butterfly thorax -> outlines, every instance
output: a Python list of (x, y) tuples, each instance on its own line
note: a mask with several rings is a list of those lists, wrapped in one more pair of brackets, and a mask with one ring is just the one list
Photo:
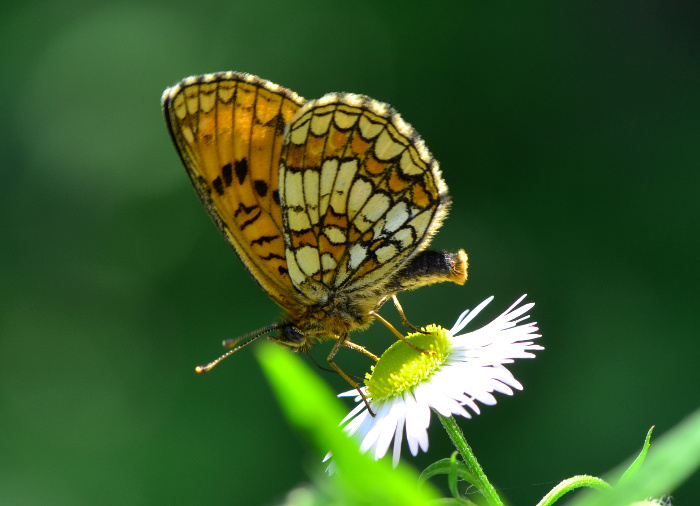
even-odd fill
[(296, 314), (288, 314), (285, 320), (281, 334), (276, 340), (282, 344), (300, 351), (306, 351), (317, 342), (329, 339), (344, 339), (351, 331), (367, 327), (371, 321), (372, 317), (370, 311), (379, 307), (387, 297), (375, 297), (369, 298), (358, 296), (349, 297), (342, 294), (338, 294), (323, 303), (305, 306)]

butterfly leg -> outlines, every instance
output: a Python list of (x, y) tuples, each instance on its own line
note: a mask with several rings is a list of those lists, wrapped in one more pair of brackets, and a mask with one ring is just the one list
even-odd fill
[(351, 349), (362, 353), (371, 358), (376, 362), (380, 359), (378, 357), (364, 347), (352, 342), (348, 340), (343, 341), (343, 345)]
[(398, 300), (397, 295), (392, 295), (392, 299), (395, 306), (398, 312), (402, 322), (405, 326), (409, 328), (415, 332), (426, 334), (428, 333), (420, 329), (411, 323), (406, 317), (402, 307)]
[(434, 350), (425, 350), (417, 346), (408, 340), (388, 321), (376, 312), (373, 310), (368, 313), (371, 315), (382, 323), (400, 340), (404, 342), (413, 348), (422, 353), (435, 353)]
[(333, 361), (334, 356), (336, 355), (341, 346), (346, 345), (347, 334), (338, 338), (327, 358), (329, 365), (344, 379), (357, 390), (364, 402), (371, 416), (374, 417), (375, 415), (370, 406), (369, 402), (360, 387), (358, 383), (354, 380)]

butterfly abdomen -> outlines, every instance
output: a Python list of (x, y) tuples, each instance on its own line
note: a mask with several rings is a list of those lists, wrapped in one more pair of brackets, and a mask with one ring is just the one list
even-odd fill
[(448, 281), (454, 282), (460, 285), (464, 284), (467, 278), (468, 257), (464, 250), (459, 250), (456, 254), (445, 251), (426, 250), (415, 256), (398, 274), (387, 287), (392, 293), (407, 290), (434, 283)]

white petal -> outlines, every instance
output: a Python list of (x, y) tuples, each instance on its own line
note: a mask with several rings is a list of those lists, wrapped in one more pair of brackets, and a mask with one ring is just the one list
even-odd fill
[[(338, 394), (337, 397), (347, 397), (354, 396), (356, 397), (356, 401), (362, 397), (358, 395), (358, 389), (354, 389)], [(362, 387), (364, 395), (365, 393), (366, 395), (366, 387)]]
[(406, 436), (410, 451), (414, 457), (417, 453), (419, 445), (422, 448), (427, 440), (427, 429), (430, 419), (430, 410), (427, 404), (420, 404), (414, 396), (407, 392), (403, 397), (406, 407)]
[(374, 426), (375, 421), (373, 417), (369, 415), (370, 414), (366, 412), (361, 415), (365, 415), (361, 421), (358, 425), (355, 433), (356, 437), (362, 441), (361, 446), (361, 451), (364, 452), (371, 446), (372, 442), (369, 442), (366, 449), (362, 450), (369, 433)]
[[(491, 296), (478, 305), (471, 313), (467, 315), (463, 313), (458, 320), (458, 322), (460, 329), (454, 332), (450, 331), (450, 333), (454, 335), (455, 332), (457, 332), (466, 326), (473, 318), (477, 316), (479, 312), (485, 308), (495, 297)], [(455, 327), (459, 326), (456, 323)]]
[(357, 402), (362, 401), (356, 406), (351, 411), (340, 423), (341, 427), (347, 421), (352, 418), (356, 415), (361, 411), (367, 407), (361, 397), (355, 401)]
[(375, 446), (374, 458), (377, 460), (385, 455), (394, 436), (397, 428), (397, 421), (399, 417), (399, 412), (403, 410), (403, 404), (399, 402), (391, 403), (390, 409), (381, 422), (381, 430)]
[(454, 335), (465, 327), (468, 322), (469, 321), (465, 321), (466, 317), (469, 313), (471, 309), (467, 309), (460, 315), (452, 328), (449, 332), (450, 334)]
[(397, 466), (400, 459), (401, 446), (404, 428), (406, 417), (406, 413), (407, 412), (403, 411), (397, 421), (397, 425), (394, 439), (394, 443), (392, 451), (392, 464), (395, 468)]
[(432, 392), (432, 398), (431, 403), (434, 409), (447, 418), (454, 413), (459, 413), (462, 409), (460, 405), (453, 397), (446, 396), (435, 390)]
[[(367, 425), (366, 421), (371, 423), (371, 418), (368, 411), (364, 411), (352, 420), (344, 427), (344, 431), (349, 435), (354, 435), (363, 424)], [(364, 438), (366, 430), (358, 434), (358, 438)], [(370, 420), (366, 420), (369, 418)]]
[(381, 434), (386, 418), (390, 411), (392, 402), (389, 401), (381, 404), (376, 411), (375, 414), (374, 420), (370, 420), (372, 424), (364, 438), (360, 448), (360, 452), (365, 452), (370, 448), (374, 446)]

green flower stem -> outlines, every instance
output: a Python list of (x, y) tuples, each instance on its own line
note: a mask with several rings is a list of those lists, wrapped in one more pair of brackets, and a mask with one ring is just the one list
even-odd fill
[(441, 422), (470, 472), (474, 476), (475, 480), (472, 484), (482, 493), (490, 506), (503, 506), (503, 503), (493, 487), (490, 483), (465, 439), (463, 434), (453, 417), (445, 417), (436, 412)]

